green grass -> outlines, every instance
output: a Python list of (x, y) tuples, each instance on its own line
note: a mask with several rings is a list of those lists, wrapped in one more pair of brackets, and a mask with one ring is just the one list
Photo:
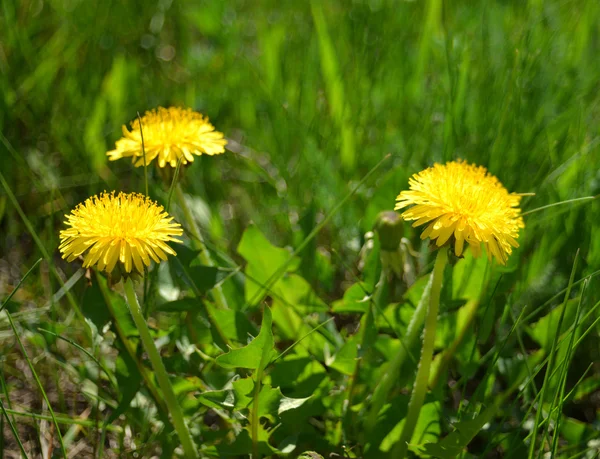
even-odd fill
[[(75, 452), (92, 457), (169, 456), (182, 453), (163, 394), (126, 305), (121, 285), (109, 286), (103, 274), (83, 273), (79, 262), (66, 263), (56, 250), (65, 214), (88, 197), (104, 190), (145, 192), (166, 206), (186, 228), (185, 246), (174, 246), (179, 255), (152, 272), (138, 296), (196, 446), (205, 457), (299, 455), (305, 451), (354, 457), (386, 457), (400, 438), (419, 359), (420, 343), (400, 351), (409, 323), (433, 268), (434, 253), (419, 238), (420, 229), (404, 228), (415, 251), (404, 250), (415, 267), (416, 283), (408, 290), (403, 279), (382, 277), (379, 241), (371, 235), (378, 212), (392, 209), (396, 195), (408, 186), (408, 177), (432, 164), (459, 158), (486, 166), (511, 191), (529, 194), (521, 201), (526, 225), (506, 268), (467, 256), (445, 268), (430, 384), (409, 449), (415, 456), (454, 457), (598, 457), (600, 373), (598, 313), (600, 295), (600, 145), (600, 4), (594, 1), (414, 1), (98, 2), (1, 0), (0, 23), (0, 303), (10, 316), (0, 311), (0, 457), (23, 453), (33, 458), (51, 450), (55, 457)], [(121, 135), (121, 127), (149, 109), (171, 105), (187, 106), (204, 113), (229, 140), (229, 151), (217, 157), (201, 157), (178, 173), (183, 194), (162, 182), (154, 166), (134, 169), (127, 159), (109, 163), (105, 154)], [(378, 384), (400, 352), (404, 361), (385, 395), (382, 411), (372, 414), (370, 403)], [(195, 225), (201, 229), (211, 259), (197, 259)], [(249, 344), (244, 361), (220, 356)]]

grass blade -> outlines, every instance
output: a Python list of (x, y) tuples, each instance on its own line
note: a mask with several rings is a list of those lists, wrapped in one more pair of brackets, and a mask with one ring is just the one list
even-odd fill
[(17, 285), (2, 304), (0, 307), (0, 313), (8, 303), (12, 297), (20, 287), (25, 280), (30, 274), (37, 266), (42, 260), (42, 258), (39, 258), (34, 264), (27, 272), (19, 282)]
[(20, 336), (12, 319), (11, 314), (7, 311), (5, 311), (7, 318), (16, 338), (22, 353), (27, 362), (29, 367), (47, 405), (53, 422), (55, 426), (61, 448), (61, 451), (64, 458), (67, 459), (67, 453), (64, 444), (62, 435), (60, 431), (60, 427), (54, 413), (47, 395), (39, 378), (24, 346), (20, 338)]
[[(8, 411), (13, 411), (5, 409), (4, 405), (0, 398), (0, 408), (5, 417), (9, 424), (9, 426), (18, 445), (21, 451), (22, 457), (27, 458), (27, 454), (21, 441), (17, 430), (14, 424), (11, 419), (8, 415)], [(0, 452), (3, 451), (3, 447), (0, 448)]]

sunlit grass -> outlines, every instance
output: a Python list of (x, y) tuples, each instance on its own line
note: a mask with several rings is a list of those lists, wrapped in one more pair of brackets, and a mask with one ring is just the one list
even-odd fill
[[(150, 266), (137, 290), (143, 316), (165, 369), (194, 444), (202, 457), (320, 454), (370, 458), (391, 456), (404, 429), (409, 455), (444, 457), (597, 457), (598, 439), (600, 256), (599, 46), (600, 4), (591, 0), (555, 2), (391, 2), (115, 2), (95, 5), (60, 0), (53, 2), (3, 2), (0, 15), (0, 222), (0, 451), (30, 456), (140, 457), (184, 455), (162, 390), (126, 304), (122, 283), (62, 260), (57, 248), (66, 213), (88, 197), (110, 190), (150, 195), (182, 224), (184, 244), (171, 247), (178, 254), (160, 268)], [(419, 241), (420, 229), (404, 224), (403, 247), (384, 255), (373, 229), (380, 211), (389, 211), (411, 175), (434, 164), (460, 159), (486, 167), (508, 190), (520, 194), (525, 226), (504, 267), (466, 252), (461, 259), (452, 255), (444, 272), (429, 382), (413, 435), (404, 425), (420, 354), (426, 290), (435, 257), (427, 242)], [(129, 159), (108, 163), (106, 154), (123, 135), (121, 126), (160, 106), (188, 107), (203, 114), (227, 140), (225, 155), (197, 156), (187, 165), (170, 155), (168, 173), (151, 162), (135, 169)]]

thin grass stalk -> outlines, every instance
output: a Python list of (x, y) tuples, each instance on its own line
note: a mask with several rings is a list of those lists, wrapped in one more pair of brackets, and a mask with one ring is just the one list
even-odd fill
[[(575, 319), (573, 325), (573, 331), (571, 332), (567, 349), (567, 354), (565, 357), (560, 378), (559, 390), (555, 393), (555, 398), (558, 397), (556, 421), (553, 427), (554, 432), (552, 444), (552, 454), (555, 456), (558, 450), (558, 446), (563, 409), (563, 405), (566, 398), (564, 397), (565, 389), (567, 384), (568, 370), (573, 357), (573, 349), (574, 341), (581, 316), (584, 293), (588, 283), (584, 283), (581, 290)], [(553, 400), (551, 407), (555, 405), (555, 400)]]
[[(0, 398), (0, 410), (2, 410), (2, 413), (6, 419), (17, 443), (21, 452), (22, 458), (27, 458), (27, 454), (21, 441), (17, 430), (13, 422), (9, 416), (7, 410), (4, 406)], [(4, 440), (4, 436), (2, 435), (0, 446), (1, 446), (0, 451), (3, 451), (4, 446), (3, 444)], [(1, 425), (3, 428), (3, 423), (0, 423), (0, 427)]]
[(198, 458), (198, 451), (185, 422), (183, 412), (178, 402), (161, 358), (142, 313), (142, 311), (136, 296), (131, 278), (129, 278), (124, 283), (126, 296), (130, 311), (139, 333), (142, 344), (149, 358), (162, 391), (172, 419), (173, 424), (181, 442), (182, 447), (187, 458)]
[(37, 266), (42, 260), (40, 257), (21, 279), (17, 285), (8, 296), (4, 301), (0, 307), (0, 313), (8, 303), (13, 296), (17, 291), (25, 280)]
[(25, 349), (10, 313), (6, 310), (5, 313), (8, 319), (10, 326), (14, 333), (22, 353), (26, 360), (34, 378), (48, 407), (48, 410), (54, 423), (61, 448), (62, 456), (67, 459), (67, 455), (59, 425), (47, 395), (31, 361)]
[(392, 457), (401, 459), (405, 457), (408, 449), (408, 443), (411, 439), (415, 429), (425, 397), (428, 387), (429, 377), (434, 348), (440, 297), (444, 270), (448, 259), (448, 252), (446, 248), (441, 248), (438, 251), (432, 275), (432, 281), (429, 308), (426, 319), (424, 333), (422, 352), (412, 393), (405, 422), (400, 438), (393, 448)]
[[(540, 394), (538, 410), (536, 414), (535, 423), (532, 432), (532, 436), (529, 451), (529, 458), (537, 457), (542, 449), (543, 445), (541, 445), (537, 455), (534, 456), (534, 452), (536, 443), (537, 433), (543, 414), (543, 405), (546, 398), (547, 389), (550, 384), (550, 375), (553, 374), (555, 359), (557, 351), (558, 341), (560, 337), (560, 332), (572, 286), (573, 286), (574, 278), (578, 262), (579, 254), (579, 249), (576, 254), (568, 285), (567, 290), (565, 294), (561, 312), (557, 326), (556, 332), (556, 336), (552, 343), (546, 372)], [(544, 438), (547, 434), (547, 427), (544, 432)], [(573, 329), (573, 333), (577, 332)]]

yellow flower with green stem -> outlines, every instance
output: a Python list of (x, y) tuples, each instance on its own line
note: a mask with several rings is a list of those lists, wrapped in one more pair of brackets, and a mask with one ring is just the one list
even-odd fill
[(167, 254), (176, 255), (175, 251), (166, 243), (171, 241), (182, 242), (175, 238), (182, 235), (183, 230), (162, 207), (144, 195), (133, 193), (104, 193), (98, 196), (93, 196), (77, 206), (67, 217), (66, 224), (70, 228), (60, 231), (61, 242), (59, 249), (63, 258), (72, 261), (85, 253), (83, 267), (96, 267), (100, 271), (111, 273), (117, 268), (118, 278), (125, 272), (124, 286), (128, 306), (139, 333), (141, 341), (150, 360), (186, 457), (194, 458), (198, 456), (198, 452), (185, 421), (184, 416), (153, 338), (147, 325), (135, 292), (130, 274), (137, 273), (143, 275), (144, 266), (150, 266), (152, 260), (159, 262), (167, 259)]
[[(524, 224), (519, 206), (521, 195), (509, 193), (496, 177), (488, 173), (484, 167), (468, 164), (462, 161), (452, 161), (444, 165), (438, 164), (412, 176), (409, 181), (409, 190), (400, 192), (396, 200), (395, 210), (407, 208), (401, 215), (404, 220), (414, 221), (413, 227), (427, 225), (421, 235), (422, 240), (428, 238), (436, 242), (438, 250), (432, 274), (409, 327), (415, 337), (424, 321), (424, 329), (421, 355), (402, 432), (392, 451), (392, 457), (404, 458), (413, 435), (427, 391), (433, 354), (443, 275), (448, 258), (447, 244), (454, 247), (455, 255), (461, 256), (466, 241), (475, 257), (480, 256), (482, 243), (486, 248), (488, 258), (494, 257), (503, 266), (514, 248), (518, 247), (517, 239)], [(406, 357), (402, 348), (390, 363), (388, 371), (383, 377), (380, 392), (386, 394), (391, 386), (392, 371), (397, 373)], [(476, 305), (468, 310), (472, 317), (476, 312)], [(372, 412), (369, 417), (372, 425), (377, 412)], [(404, 341), (411, 341), (406, 336)], [(426, 312), (424, 306), (428, 303)]]

